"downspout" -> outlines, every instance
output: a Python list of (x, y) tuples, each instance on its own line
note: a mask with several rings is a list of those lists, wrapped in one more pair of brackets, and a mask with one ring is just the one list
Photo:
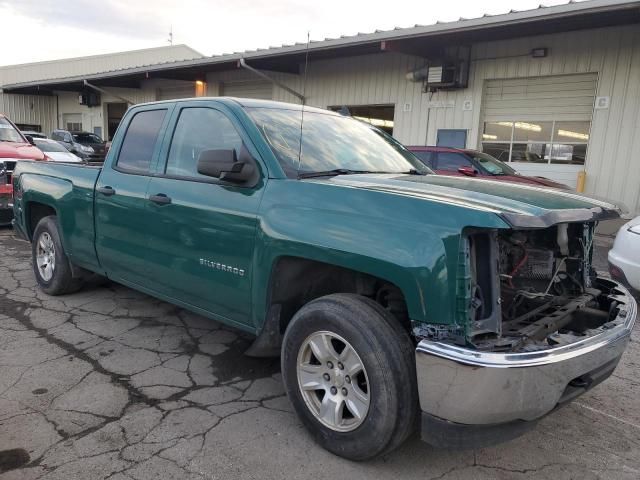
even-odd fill
[(57, 94), (55, 95), (56, 99), (56, 122), (55, 120), (56, 129), (60, 129), (60, 121), (59, 102), (59, 95)]
[(107, 95), (112, 96), (121, 100), (129, 105), (133, 105), (133, 104), (137, 103), (131, 100), (103, 89), (92, 84), (85, 80), (84, 79), (83, 83), (85, 86), (93, 89), (105, 95)]

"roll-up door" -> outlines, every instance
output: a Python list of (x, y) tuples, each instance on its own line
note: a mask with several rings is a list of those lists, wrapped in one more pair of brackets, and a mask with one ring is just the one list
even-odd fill
[(268, 82), (256, 81), (244, 81), (240, 82), (232, 82), (224, 83), (222, 90), (224, 96), (243, 98), (268, 99), (271, 100), (273, 97), (273, 84)]
[(575, 187), (578, 172), (584, 168), (588, 144), (597, 83), (597, 74), (586, 74), (492, 80), (486, 81), (483, 102), (482, 137), (482, 150), (504, 161), (508, 161), (517, 170), (524, 174), (545, 176)]

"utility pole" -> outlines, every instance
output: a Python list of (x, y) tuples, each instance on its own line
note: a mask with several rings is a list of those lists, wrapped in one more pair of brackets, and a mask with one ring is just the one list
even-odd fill
[(171, 24), (170, 29), (168, 36), (168, 43), (171, 45), (173, 45), (173, 35), (172, 26)]

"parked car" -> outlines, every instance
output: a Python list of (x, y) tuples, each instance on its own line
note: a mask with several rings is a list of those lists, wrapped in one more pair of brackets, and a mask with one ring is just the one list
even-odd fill
[(617, 233), (613, 248), (609, 251), (608, 256), (609, 270), (612, 277), (626, 286), (635, 294), (637, 298), (640, 298), (640, 216), (630, 221), (621, 227)]
[(57, 141), (64, 146), (67, 150), (88, 162), (100, 162), (104, 160), (105, 154), (105, 142), (97, 135), (89, 132), (71, 131), (57, 129), (52, 131), (51, 135), (51, 139)]
[(10, 224), (13, 217), (12, 202), (12, 176), (17, 162), (24, 160), (43, 160), (44, 156), (42, 152), (31, 144), (29, 141), (8, 118), (0, 113), (0, 225), (6, 225)]
[(477, 178), (512, 182), (564, 189), (572, 189), (568, 186), (543, 177), (522, 175), (507, 164), (486, 153), (468, 149), (457, 149), (445, 147), (421, 146), (406, 147), (411, 151), (424, 163), (439, 174), (446, 175), (465, 176)]
[(31, 241), (35, 279), (43, 292), (52, 295), (68, 294), (80, 289), (86, 276), (98, 274), (257, 336), (247, 353), (254, 356), (281, 356), (283, 382), (292, 405), (311, 435), (328, 451), (358, 461), (395, 449), (417, 428), (429, 444), (455, 448), (485, 445), (519, 436), (546, 415), (604, 380), (613, 372), (629, 340), (636, 317), (636, 302), (618, 282), (596, 276), (591, 260), (596, 221), (619, 218), (620, 210), (612, 203), (558, 190), (528, 188), (512, 183), (484, 182), (434, 174), (393, 138), (354, 119), (324, 110), (305, 107), (301, 149), (300, 105), (219, 97), (135, 105), (125, 114), (103, 166), (25, 162), (17, 166), (15, 177), (15, 226), (19, 235)]
[(21, 133), (26, 137), (37, 138), (41, 138), (45, 139), (48, 138), (47, 135), (41, 132), (29, 130), (22, 130)]
[(44, 153), (47, 160), (52, 161), (64, 162), (81, 163), (83, 160), (69, 151), (58, 142), (50, 139), (34, 138), (34, 144)]

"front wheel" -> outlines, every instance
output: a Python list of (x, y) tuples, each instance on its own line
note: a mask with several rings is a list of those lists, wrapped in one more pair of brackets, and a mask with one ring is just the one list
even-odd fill
[(364, 460), (389, 451), (401, 444), (415, 428), (417, 409), (417, 395), (414, 356), (414, 347), (408, 335), (394, 317), (379, 305), (366, 297), (349, 294), (333, 294), (313, 301), (303, 307), (294, 317), (288, 326), (284, 337), (281, 363), (283, 378), (288, 395), (301, 420), (320, 445), (337, 455), (354, 460)]
[(32, 245), (32, 261), (36, 280), (42, 290), (49, 295), (59, 295), (73, 292), (79, 289), (83, 282), (79, 279), (73, 278), (68, 258), (61, 243), (56, 216), (46, 216), (39, 221), (34, 231)]

